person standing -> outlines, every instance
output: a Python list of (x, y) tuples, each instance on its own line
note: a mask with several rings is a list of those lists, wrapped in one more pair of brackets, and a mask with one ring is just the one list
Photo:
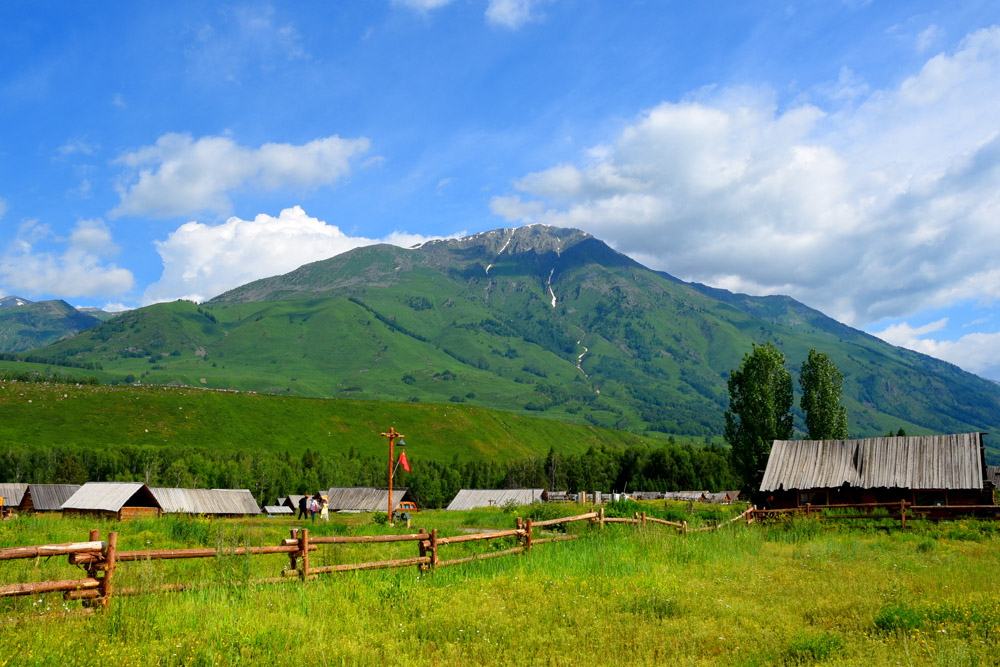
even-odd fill
[(304, 519), (308, 510), (309, 496), (308, 494), (301, 497), (299, 501), (298, 506), (299, 510), (298, 519)]
[(325, 521), (329, 522), (329, 505), (327, 496), (322, 496), (322, 505), (321, 518)]
[(318, 500), (317, 496), (313, 496), (310, 507), (311, 519), (312, 523), (315, 523), (315, 515), (320, 511), (320, 506)]

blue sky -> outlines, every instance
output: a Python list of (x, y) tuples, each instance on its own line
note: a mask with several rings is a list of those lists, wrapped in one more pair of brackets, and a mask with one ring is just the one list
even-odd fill
[(361, 0), (329, 3), (132, 3), (113, 9), (105, 3), (2, 3), (0, 22), (0, 294), (117, 308), (180, 298), (207, 299), (231, 287), (376, 241), (408, 246), (425, 239), (539, 222), (584, 229), (647, 265), (683, 278), (752, 294), (788, 294), (853, 326), (1000, 380), (1000, 261), (1000, 6), (994, 2), (705, 2), (558, 0)]

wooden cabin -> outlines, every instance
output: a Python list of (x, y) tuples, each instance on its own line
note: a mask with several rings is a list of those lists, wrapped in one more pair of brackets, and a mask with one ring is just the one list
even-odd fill
[[(345, 512), (373, 512), (378, 511), (387, 512), (389, 503), (389, 492), (388, 487), (331, 487), (327, 492), (327, 502), (330, 511)], [(412, 503), (414, 499), (406, 487), (394, 487), (392, 494), (394, 510), (399, 511), (401, 503), (405, 502)]]
[(260, 514), (260, 509), (250, 491), (246, 489), (196, 489), (161, 487), (152, 487), (150, 490), (160, 505), (164, 514), (180, 514), (222, 517), (256, 516)]
[(992, 485), (987, 481), (984, 448), (981, 432), (950, 435), (889, 437), (846, 440), (808, 440), (774, 441), (760, 489), (762, 495), (773, 495), (772, 507), (776, 509), (822, 505), (908, 502), (919, 506), (993, 505)]
[(18, 507), (19, 511), (28, 512), (54, 512), (61, 511), (62, 504), (79, 489), (81, 485), (73, 484), (29, 484)]
[(134, 482), (89, 482), (81, 487), (68, 499), (63, 504), (61, 509), (66, 514), (94, 515), (122, 520), (134, 518), (155, 517), (161, 516), (162, 509), (152, 492), (144, 483)]
[(446, 510), (464, 510), (488, 507), (503, 507), (508, 504), (513, 503), (517, 505), (528, 505), (547, 500), (547, 492), (543, 489), (461, 489), (448, 506)]

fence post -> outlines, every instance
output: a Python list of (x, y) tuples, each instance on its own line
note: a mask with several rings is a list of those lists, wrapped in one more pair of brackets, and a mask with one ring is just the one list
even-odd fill
[(807, 503), (806, 508), (806, 513), (807, 517), (809, 517), (811, 513), (811, 503)]
[(526, 552), (530, 552), (532, 544), (532, 520), (530, 517), (525, 520), (526, 540), (525, 548)]
[(432, 568), (436, 567), (438, 563), (438, 531), (435, 527), (431, 532), (430, 542), (431, 550), (431, 562), (430, 564)]
[(900, 501), (901, 509), (901, 528), (904, 529), (906, 528), (906, 503), (905, 499)]
[[(290, 562), (289, 566), (289, 570), (294, 571), (297, 569), (297, 559), (296, 552), (290, 552), (289, 555)], [(290, 535), (291, 539), (298, 540), (298, 529), (293, 527), (290, 531)], [(298, 546), (301, 548), (301, 545)]]
[(110, 532), (108, 538), (105, 554), (104, 573), (100, 586), (100, 593), (101, 603), (106, 610), (108, 608), (112, 592), (112, 585), (116, 561), (117, 532)]
[(646, 526), (646, 513), (644, 510), (641, 514), (641, 524), (644, 529)]
[(682, 523), (682, 530), (684, 535), (687, 536), (688, 532), (688, 525), (686, 520), (685, 519)]
[(603, 532), (605, 525), (605, 510), (602, 506), (599, 510), (599, 530)]
[(299, 544), (301, 555), (302, 564), (299, 571), (301, 580), (305, 583), (308, 579), (309, 563), (309, 533), (308, 529), (301, 529), (299, 532)]
[[(422, 558), (426, 557), (427, 553), (427, 542), (425, 538), (429, 537), (424, 528), (420, 528), (419, 531), (421, 538), (418, 542), (419, 552), (419, 556)], [(418, 572), (422, 572), (428, 569), (428, 563), (420, 563), (418, 566)]]

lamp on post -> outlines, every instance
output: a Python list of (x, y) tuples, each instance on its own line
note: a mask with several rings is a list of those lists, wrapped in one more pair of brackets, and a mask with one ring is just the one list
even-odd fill
[(390, 427), (390, 432), (380, 434), (389, 439), (389, 457), (388, 486), (389, 490), (388, 507), (388, 514), (389, 524), (392, 525), (393, 519), (393, 488), (394, 460), (394, 445), (397, 438), (401, 446), (405, 444), (403, 439), (403, 435), (395, 431), (394, 427)]

